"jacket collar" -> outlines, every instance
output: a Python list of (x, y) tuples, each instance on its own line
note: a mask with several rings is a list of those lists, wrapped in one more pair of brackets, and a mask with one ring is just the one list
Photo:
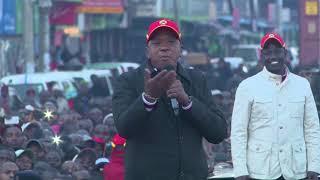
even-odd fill
[[(178, 62), (177, 65), (177, 71), (176, 71), (179, 77), (183, 79), (188, 81), (189, 83), (191, 80), (191, 78), (189, 74), (185, 68), (182, 64)], [(143, 65), (141, 65), (141, 69), (144, 70), (146, 68), (151, 68), (148, 65), (148, 63), (143, 63)]]
[(190, 74), (189, 74), (183, 65), (181, 65), (178, 61), (177, 66), (177, 73), (179, 76), (180, 77), (187, 81), (188, 82), (192, 81), (191, 80)]
[(290, 74), (290, 72), (288, 68), (286, 66), (286, 71), (285, 75), (280, 75), (269, 72), (266, 68), (265, 66), (262, 71), (263, 76), (269, 80), (279, 82), (279, 81), (281, 82), (283, 78), (283, 77), (287, 77), (285, 78), (288, 79)]

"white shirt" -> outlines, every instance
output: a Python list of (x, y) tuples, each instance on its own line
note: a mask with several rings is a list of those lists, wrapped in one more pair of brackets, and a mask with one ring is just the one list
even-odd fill
[(250, 175), (251, 178), (262, 179), (276, 179), (282, 175), (287, 179), (301, 179), (306, 177), (306, 171), (312, 171), (320, 173), (320, 135), (319, 120), (315, 103), (309, 82), (304, 78), (298, 76), (292, 73), (288, 72), (286, 79), (282, 83), (282, 76), (273, 74), (269, 72), (265, 68), (259, 73), (241, 82), (237, 90), (236, 95), (232, 118), (231, 137), (232, 153), (235, 177), (246, 175)]

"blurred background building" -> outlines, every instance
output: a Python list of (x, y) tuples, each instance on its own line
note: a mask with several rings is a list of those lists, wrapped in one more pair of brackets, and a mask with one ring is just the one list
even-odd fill
[[(300, 52), (300, 63), (304, 65), (319, 65), (320, 47), (320, 28), (319, 0), (203, 0), (199, 1), (189, 0), (23, 0), (0, 0), (0, 48), (1, 52), (0, 59), (1, 70), (0, 75), (24, 72), (30, 67), (34, 71), (48, 71), (59, 65), (79, 65), (97, 62), (126, 61), (140, 62), (144, 61), (145, 34), (149, 23), (160, 17), (167, 17), (179, 21), (183, 34), (184, 49), (189, 52), (206, 52), (210, 58), (219, 57), (234, 56), (233, 46), (246, 44), (257, 45), (265, 32), (276, 31), (283, 35), (288, 47), (293, 48), (296, 52)], [(29, 4), (31, 8), (24, 8), (25, 4)], [(31, 41), (28, 45), (22, 43)]]

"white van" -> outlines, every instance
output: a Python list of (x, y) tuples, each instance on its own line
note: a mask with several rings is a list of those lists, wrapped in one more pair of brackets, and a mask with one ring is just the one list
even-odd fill
[(111, 74), (116, 77), (117, 76), (121, 75), (122, 73), (130, 71), (130, 70), (138, 68), (140, 65), (136, 63), (128, 62), (103, 62), (99, 63), (95, 63), (86, 65), (85, 69), (96, 70), (109, 70), (113, 73)]
[(70, 75), (73, 79), (76, 84), (83, 82), (87, 83), (89, 86), (90, 87), (92, 86), (91, 77), (92, 75), (96, 75), (100, 78), (103, 78), (106, 82), (108, 87), (109, 93), (111, 96), (113, 93), (112, 74), (110, 70), (83, 70), (81, 71), (74, 71), (70, 72)]
[(94, 74), (101, 78), (105, 79), (107, 83), (110, 95), (114, 94), (113, 93), (113, 88), (111, 78), (112, 76), (110, 70), (85, 70), (81, 71), (66, 71), (60, 72), (62, 71), (43, 73), (24, 74), (12, 75), (4, 77), (0, 80), (1, 84), (4, 84), (12, 88), (16, 89), (16, 91), (21, 98), (25, 97), (27, 90), (34, 89), (37, 95), (42, 91), (49, 89), (49, 84), (54, 84), (55, 88), (57, 88), (63, 91), (66, 98), (69, 99), (73, 98), (77, 96), (77, 83), (82, 81), (89, 84), (89, 87), (92, 83), (90, 77)]
[(42, 73), (24, 74), (12, 75), (4, 77), (0, 80), (1, 84), (4, 84), (10, 87), (15, 89), (18, 94), (21, 98), (24, 98), (28, 89), (34, 89), (37, 95), (38, 94), (44, 90), (48, 90), (49, 86), (49, 84), (54, 84), (55, 88), (59, 89), (63, 91), (66, 98), (70, 99), (77, 96), (77, 90), (73, 83), (72, 79), (67, 72), (50, 72), (46, 73)]

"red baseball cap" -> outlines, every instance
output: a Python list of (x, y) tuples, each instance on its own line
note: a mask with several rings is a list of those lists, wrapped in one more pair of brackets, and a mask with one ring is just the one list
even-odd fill
[(272, 32), (271, 33), (267, 33), (261, 40), (260, 46), (261, 44), (261, 49), (263, 49), (267, 41), (271, 39), (275, 39), (281, 46), (285, 48), (286, 46), (284, 41), (280, 35), (276, 33)]
[(112, 142), (114, 145), (125, 145), (126, 141), (127, 140), (123, 138), (118, 134), (117, 134), (113, 137)]
[(179, 40), (181, 40), (181, 33), (177, 24), (173, 21), (169, 19), (160, 19), (150, 24), (146, 38), (147, 42), (149, 41), (153, 33), (158, 29), (163, 28), (167, 28), (173, 31), (176, 35)]

